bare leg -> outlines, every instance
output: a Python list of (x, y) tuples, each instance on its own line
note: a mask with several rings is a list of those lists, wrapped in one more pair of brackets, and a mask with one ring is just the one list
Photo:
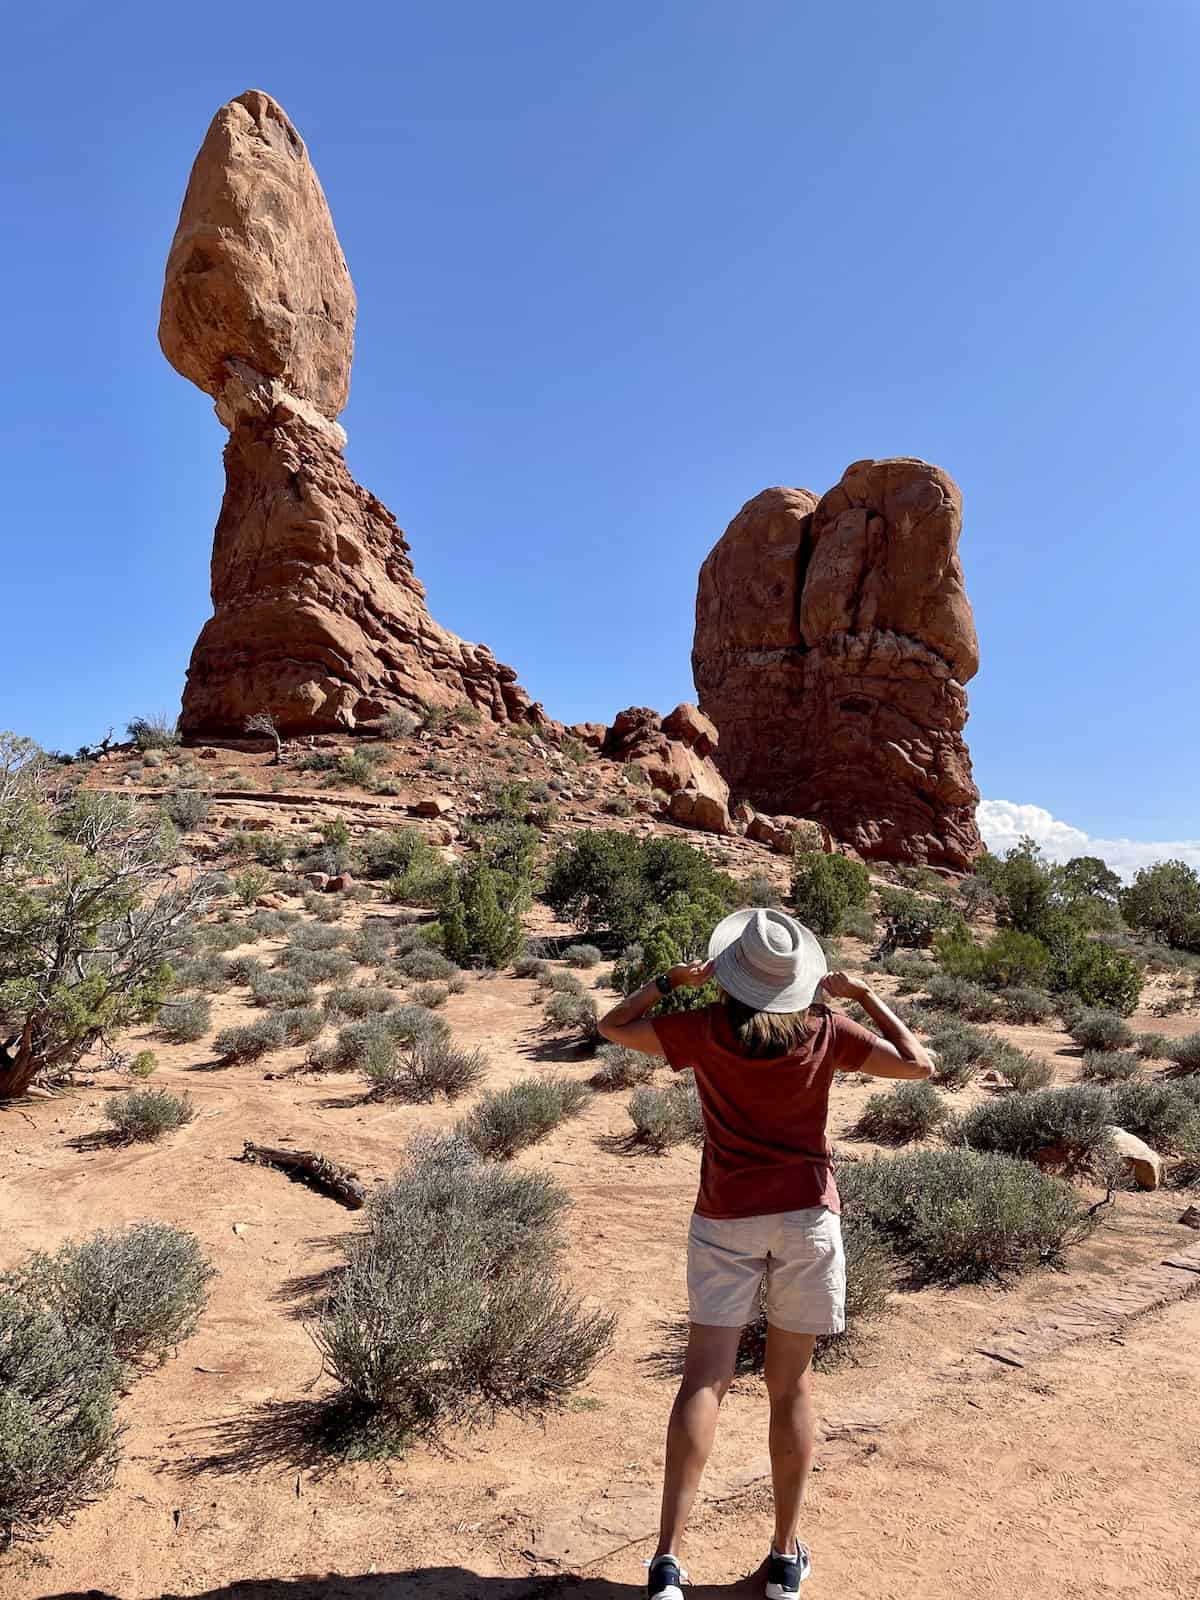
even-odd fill
[(671, 1412), (666, 1443), (666, 1460), (659, 1541), (656, 1554), (678, 1554), (685, 1526), (714, 1440), (719, 1407), (732, 1381), (741, 1329), (691, 1323), (682, 1381)]
[(769, 1449), (772, 1467), (775, 1508), (774, 1546), (780, 1554), (793, 1554), (797, 1537), (801, 1505), (812, 1458), (814, 1428), (811, 1394), (811, 1362), (816, 1340), (814, 1335), (793, 1333), (769, 1325), (765, 1366), (765, 1379), (770, 1401)]

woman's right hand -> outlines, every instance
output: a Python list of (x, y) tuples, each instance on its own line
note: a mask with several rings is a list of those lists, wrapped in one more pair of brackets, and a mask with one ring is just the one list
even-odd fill
[(673, 989), (682, 988), (700, 988), (712, 978), (714, 962), (706, 960), (676, 965), (669, 969), (667, 976)]

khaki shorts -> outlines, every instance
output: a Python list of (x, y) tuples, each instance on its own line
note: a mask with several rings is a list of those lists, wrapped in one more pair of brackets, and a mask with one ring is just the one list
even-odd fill
[(753, 1321), (759, 1311), (759, 1290), (765, 1277), (768, 1322), (784, 1331), (822, 1335), (841, 1333), (845, 1326), (845, 1262), (839, 1216), (822, 1206), (781, 1213), (737, 1219), (715, 1219), (693, 1214), (689, 1231), (687, 1270), (690, 1321), (706, 1325), (737, 1328)]

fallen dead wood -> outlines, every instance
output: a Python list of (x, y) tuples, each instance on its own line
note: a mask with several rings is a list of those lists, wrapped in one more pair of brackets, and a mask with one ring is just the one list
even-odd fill
[(354, 1172), (334, 1162), (318, 1152), (262, 1146), (248, 1140), (244, 1142), (242, 1159), (248, 1162), (272, 1166), (303, 1179), (324, 1190), (351, 1209), (361, 1209), (365, 1203), (365, 1189)]

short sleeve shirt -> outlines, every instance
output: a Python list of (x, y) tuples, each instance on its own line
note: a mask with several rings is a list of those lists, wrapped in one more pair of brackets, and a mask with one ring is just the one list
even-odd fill
[(673, 1070), (693, 1069), (706, 1129), (697, 1214), (724, 1219), (776, 1213), (815, 1206), (841, 1211), (827, 1134), (828, 1100), (834, 1070), (857, 1071), (879, 1039), (867, 1029), (826, 1007), (818, 1008), (817, 1026), (801, 1051), (765, 1060), (741, 1055), (722, 1001), (701, 1010), (669, 1014), (651, 1020), (662, 1048)]

